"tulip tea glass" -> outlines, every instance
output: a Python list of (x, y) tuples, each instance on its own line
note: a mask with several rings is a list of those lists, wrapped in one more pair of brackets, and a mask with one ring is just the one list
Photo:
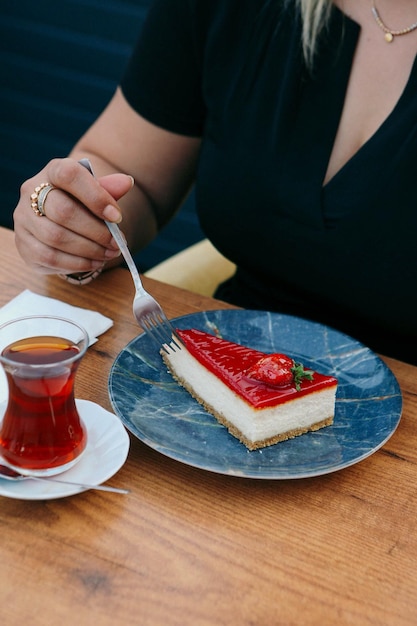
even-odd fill
[(0, 427), (0, 458), (23, 474), (42, 476), (57, 474), (74, 465), (79, 459), (86, 446), (87, 434), (76, 407), (74, 393), (74, 384), (76, 372), (88, 346), (88, 335), (82, 327), (70, 320), (51, 316), (30, 316), (11, 321), (0, 326), (0, 362), (6, 374), (9, 393), (8, 402)]

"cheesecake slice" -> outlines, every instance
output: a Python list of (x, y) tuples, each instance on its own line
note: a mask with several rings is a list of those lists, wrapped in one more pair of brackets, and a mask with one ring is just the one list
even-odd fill
[(267, 354), (223, 339), (196, 329), (182, 330), (176, 330), (184, 346), (181, 350), (161, 352), (162, 357), (173, 377), (209, 412), (250, 450), (265, 447), (332, 424), (334, 418), (337, 378), (306, 369), (289, 356), (282, 354)]

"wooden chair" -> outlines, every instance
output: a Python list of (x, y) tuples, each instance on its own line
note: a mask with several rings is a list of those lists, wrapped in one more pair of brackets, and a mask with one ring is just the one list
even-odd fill
[(223, 256), (208, 240), (205, 239), (174, 255), (145, 272), (146, 276), (183, 288), (202, 295), (212, 296), (219, 284), (231, 276), (235, 270), (235, 265)]

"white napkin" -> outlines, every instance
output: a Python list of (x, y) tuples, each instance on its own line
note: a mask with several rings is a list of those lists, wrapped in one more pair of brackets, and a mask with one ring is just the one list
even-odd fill
[[(39, 295), (29, 290), (25, 290), (1, 308), (0, 309), (0, 324), (27, 315), (53, 315), (63, 317), (78, 323), (85, 328), (89, 337), (89, 346), (97, 341), (97, 337), (109, 329), (113, 324), (112, 320), (97, 312), (73, 306), (59, 300)], [(7, 385), (4, 372), (0, 366), (0, 402), (7, 400)]]

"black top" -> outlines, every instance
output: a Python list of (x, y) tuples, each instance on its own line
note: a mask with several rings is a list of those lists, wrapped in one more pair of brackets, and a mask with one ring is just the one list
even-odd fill
[(238, 265), (237, 275), (218, 290), (219, 297), (245, 307), (287, 312), (323, 322), (352, 335), (379, 352), (417, 363), (417, 268), (415, 246), (417, 235), (417, 78), (416, 62), (397, 106), (373, 136), (326, 185), (322, 186), (343, 106), (348, 79), (360, 27), (334, 7), (328, 32), (322, 37), (313, 74), (304, 68), (300, 47), (300, 23), (292, 5), (285, 9), (283, 0), (156, 0), (122, 83), (123, 94), (138, 112), (155, 124), (177, 133), (203, 137), (196, 187), (197, 208), (203, 230), (219, 250)]

